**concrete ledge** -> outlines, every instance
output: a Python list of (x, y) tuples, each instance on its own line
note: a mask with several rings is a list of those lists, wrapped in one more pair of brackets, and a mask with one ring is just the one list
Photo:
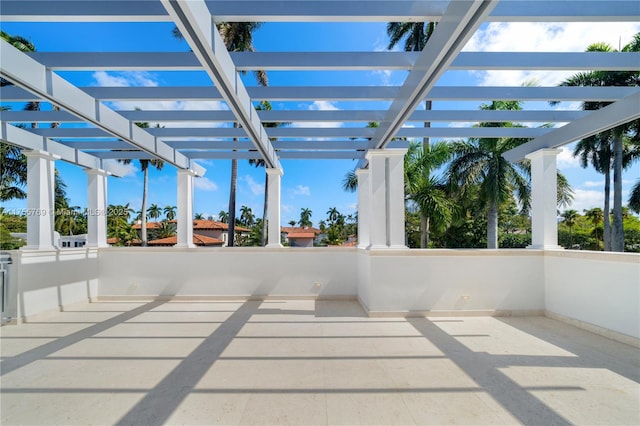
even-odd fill
[(526, 249), (358, 249), (358, 250), (371, 256), (415, 257), (456, 257), (460, 256), (465, 257), (484, 257), (489, 256), (493, 257), (524, 256), (542, 256), (546, 253), (544, 250)]
[(545, 311), (544, 315), (549, 318), (563, 322), (609, 339), (635, 347), (640, 348), (640, 339), (602, 327), (555, 313), (551, 311)]
[(636, 263), (640, 268), (640, 253), (620, 253), (596, 251), (574, 250), (549, 250), (544, 252), (545, 257), (550, 257), (565, 258), (585, 260), (606, 261), (611, 261), (629, 263)]

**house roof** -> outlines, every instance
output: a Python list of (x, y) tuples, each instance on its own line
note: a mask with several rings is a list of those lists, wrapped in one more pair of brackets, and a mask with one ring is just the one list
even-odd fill
[(283, 233), (287, 234), (288, 238), (291, 238), (291, 234), (296, 234), (313, 232), (314, 236), (320, 234), (321, 230), (317, 228), (311, 227), (281, 227), (281, 233)]
[[(229, 226), (227, 223), (211, 220), (197, 219), (193, 221), (193, 230), (215, 230), (228, 231)], [(250, 229), (237, 225), (236, 224), (235, 229), (236, 232), (250, 232)]]
[[(146, 228), (149, 229), (160, 229), (162, 225), (161, 226), (162, 222), (148, 221), (146, 225)], [(142, 228), (141, 223), (135, 223), (133, 226), (133, 228), (137, 230)]]
[(311, 239), (315, 238), (316, 233), (312, 232), (297, 232), (295, 233), (291, 232), (293, 233), (288, 233), (288, 239)]
[[(215, 238), (193, 233), (193, 243), (198, 246), (220, 246), (224, 244), (222, 240)], [(177, 244), (177, 236), (172, 236), (170, 237), (148, 241), (148, 245), (153, 246), (171, 246)]]

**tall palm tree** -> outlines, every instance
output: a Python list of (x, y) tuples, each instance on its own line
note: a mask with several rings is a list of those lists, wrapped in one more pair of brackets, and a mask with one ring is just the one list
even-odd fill
[(585, 210), (585, 217), (591, 222), (594, 227), (594, 234), (596, 238), (596, 250), (599, 250), (600, 244), (599, 246), (599, 241), (597, 229), (598, 227), (603, 221), (604, 216), (601, 208), (593, 208), (589, 210)]
[(454, 206), (447, 192), (447, 186), (443, 179), (432, 176), (432, 172), (445, 164), (451, 157), (452, 152), (450, 146), (444, 142), (439, 142), (434, 144), (420, 145), (412, 143), (405, 158), (405, 195), (419, 209), (421, 224), (421, 237), (420, 248), (428, 247), (430, 231), (433, 224), (438, 230), (443, 230), (451, 223)]
[(570, 210), (572, 209), (568, 210), (565, 210), (562, 214), (563, 221), (568, 228), (569, 228), (570, 240), (570, 249), (573, 245), (572, 240), (572, 228), (575, 224), (576, 221), (579, 216), (578, 212), (575, 210)]
[(220, 211), (218, 214), (218, 220), (223, 223), (228, 223), (229, 217), (228, 213), (224, 211)]
[(195, 220), (203, 220), (204, 218), (204, 214), (200, 213), (196, 213), (194, 217)]
[(298, 222), (301, 227), (308, 227), (312, 226), (312, 223), (310, 219), (312, 215), (312, 211), (310, 209), (306, 208), (301, 208), (300, 218), (299, 222)]
[(147, 213), (148, 217), (152, 219), (158, 219), (162, 214), (162, 210), (157, 204), (153, 204), (148, 208)]
[[(622, 212), (622, 171), (624, 167), (624, 141), (625, 135), (630, 136), (635, 139), (639, 139), (640, 120), (635, 120), (601, 133), (594, 138), (600, 138), (600, 144), (595, 145), (594, 149), (609, 150), (612, 159), (614, 195), (613, 216), (613, 224), (611, 228), (611, 235), (610, 250), (615, 251), (624, 251), (624, 234)], [(563, 86), (640, 86), (640, 71), (591, 71), (576, 74), (559, 84)], [(594, 43), (586, 49), (591, 52), (617, 52), (615, 48), (606, 43)], [(640, 33), (636, 33), (631, 42), (625, 46), (621, 50), (625, 52), (640, 52)], [(584, 102), (582, 106), (583, 110), (596, 110), (607, 106), (611, 102)], [(605, 196), (605, 210), (609, 198)], [(606, 226), (605, 222), (605, 242), (607, 237)], [(597, 163), (601, 166), (606, 166), (606, 163)], [(607, 215), (605, 211), (605, 221), (608, 221)], [(605, 186), (607, 179), (605, 173)], [(591, 142), (596, 143), (592, 138)], [(602, 155), (607, 156), (603, 151)]]
[[(510, 198), (514, 190), (524, 209), (528, 211), (530, 194), (529, 184), (526, 175), (525, 166), (521, 164), (511, 164), (502, 157), (503, 153), (524, 143), (526, 139), (510, 138), (473, 138), (466, 141), (457, 141), (453, 143), (453, 158), (448, 171), (451, 181), (459, 185), (463, 193), (471, 186), (479, 185), (479, 192), (480, 200), (487, 209), (487, 248), (498, 248), (498, 207)], [(481, 105), (482, 110), (521, 110), (521, 103), (517, 101), (494, 101), (490, 104)], [(514, 127), (513, 123), (480, 123), (479, 127)]]
[(240, 219), (241, 223), (245, 226), (250, 227), (254, 225), (255, 217), (253, 213), (252, 214), (252, 209), (245, 205), (242, 205), (240, 211), (241, 212)]
[(164, 207), (163, 211), (165, 215), (166, 220), (169, 221), (174, 220), (176, 216), (177, 208), (176, 206), (172, 206), (168, 205)]
[[(147, 246), (148, 241), (147, 230), (147, 205), (148, 183), (148, 172), (149, 166), (151, 166), (158, 170), (162, 169), (164, 165), (164, 161), (157, 159), (140, 159), (139, 162), (141, 170), (143, 174), (143, 194), (140, 218), (141, 222), (141, 246)], [(149, 123), (145, 122), (135, 122), (136, 125), (141, 128), (149, 128)], [(123, 164), (129, 164), (133, 161), (130, 159), (117, 160)], [(160, 127), (158, 124), (156, 127)]]
[(335, 223), (340, 215), (340, 213), (337, 209), (336, 207), (332, 207), (326, 212), (328, 216), (328, 221), (332, 223)]

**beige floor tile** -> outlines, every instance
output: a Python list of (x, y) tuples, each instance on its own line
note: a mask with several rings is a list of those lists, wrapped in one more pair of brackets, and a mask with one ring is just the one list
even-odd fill
[(268, 392), (264, 393), (252, 393), (247, 402), (244, 413), (240, 421), (240, 425), (276, 425), (280, 426), (291, 425), (323, 425), (327, 424), (327, 409), (325, 395), (314, 393), (275, 393)]
[(327, 393), (327, 414), (328, 424), (335, 425), (411, 425), (416, 424), (411, 414), (407, 408), (400, 394), (396, 392), (380, 392), (376, 391), (368, 392), (364, 390), (363, 392)]

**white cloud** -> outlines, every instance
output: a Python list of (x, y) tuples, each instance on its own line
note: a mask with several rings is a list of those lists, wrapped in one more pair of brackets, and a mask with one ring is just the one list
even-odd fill
[(600, 181), (584, 181), (583, 184), (584, 187), (591, 188), (595, 187), (604, 188), (604, 180)]
[(561, 151), (557, 158), (557, 167), (561, 169), (575, 168), (579, 168), (580, 166), (579, 158), (573, 156), (573, 150), (566, 146), (563, 146)]
[[(640, 24), (631, 22), (627, 23), (616, 22), (606, 23), (565, 23), (527, 22), (493, 22), (475, 33), (465, 47), (463, 51), (511, 52), (583, 52), (587, 46), (596, 42), (605, 42), (618, 50), (620, 41), (623, 45), (631, 41), (634, 34), (640, 31)], [(489, 86), (494, 85), (508, 85), (517, 86), (529, 79), (537, 79), (542, 86), (554, 86), (575, 73), (575, 71), (506, 71), (493, 70), (472, 73), (479, 77), (480, 84)]]
[(194, 184), (195, 188), (204, 191), (217, 191), (218, 187), (216, 183), (212, 181), (205, 177), (201, 177), (194, 179)]
[(604, 203), (604, 196), (602, 191), (591, 190), (575, 189), (574, 199), (569, 208), (576, 210), (581, 213), (586, 210), (596, 207), (602, 207)]
[(264, 185), (257, 182), (249, 175), (246, 175), (241, 179), (244, 180), (253, 194), (256, 195), (264, 194)]
[[(291, 127), (300, 128), (329, 128), (342, 127), (343, 123), (337, 122), (319, 122), (315, 121), (309, 122), (299, 121), (301, 122), (295, 122), (291, 124)], [(319, 100), (321, 101), (315, 101), (306, 108), (309, 110), (316, 111), (339, 110), (339, 108), (331, 102), (327, 101)]]
[(304, 186), (299, 184), (292, 190), (291, 191), (292, 195), (297, 196), (301, 195), (306, 196), (310, 196), (310, 189), (308, 186)]
[(289, 213), (292, 209), (293, 207), (290, 205), (285, 204), (281, 204), (281, 209), (283, 213)]
[(347, 209), (351, 211), (356, 211), (358, 207), (358, 204), (356, 203), (351, 203), (347, 205)]
[(134, 176), (139, 170), (133, 162), (126, 164), (121, 163), (116, 160), (108, 159), (109, 160), (104, 160), (105, 168), (116, 176), (123, 177), (130, 176)]
[(158, 87), (158, 82), (154, 80), (150, 74), (146, 72), (136, 71), (126, 72), (108, 73), (104, 71), (97, 71), (92, 75), (98, 86), (111, 86), (126, 87), (131, 86), (154, 87)]

